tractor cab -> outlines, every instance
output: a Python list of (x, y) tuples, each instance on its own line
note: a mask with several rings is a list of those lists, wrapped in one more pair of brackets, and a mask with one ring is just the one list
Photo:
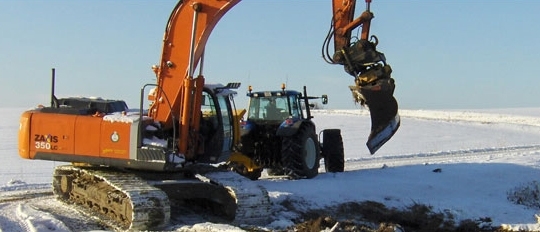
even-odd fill
[(299, 118), (304, 118), (300, 103), (301, 94), (296, 91), (288, 90), (286, 91), (276, 91), (254, 92), (250, 93), (250, 102), (248, 112), (248, 120), (261, 121), (282, 121), (290, 117)]
[(250, 99), (247, 118), (248, 120), (255, 121), (281, 122), (289, 118), (296, 119), (310, 119), (311, 115), (309, 111), (315, 105), (309, 103), (307, 99), (323, 98), (322, 103), (326, 105), (328, 96), (324, 95), (321, 97), (307, 97), (307, 95), (295, 90), (285, 90), (285, 85), (282, 85), (282, 91), (265, 91), (253, 92), (250, 85), (248, 95)]

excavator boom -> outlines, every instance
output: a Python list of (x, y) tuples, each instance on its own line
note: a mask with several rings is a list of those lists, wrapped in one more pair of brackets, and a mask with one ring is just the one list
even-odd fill
[[(162, 123), (165, 128), (172, 128), (175, 121), (179, 120), (178, 128), (179, 132), (178, 145), (179, 153), (184, 154), (189, 160), (195, 157), (196, 142), (190, 134), (197, 134), (199, 130), (200, 116), (201, 95), (205, 80), (201, 68), (199, 74), (196, 78), (193, 73), (203, 57), (207, 41), (214, 27), (225, 13), (241, 0), (187, 0), (179, 1), (173, 10), (167, 24), (163, 39), (163, 45), (162, 54), (159, 66), (154, 68), (157, 78), (157, 91), (153, 91), (154, 95), (149, 96), (153, 103), (149, 111), (149, 116)], [(180, 115), (180, 118), (175, 118), (175, 115)]]

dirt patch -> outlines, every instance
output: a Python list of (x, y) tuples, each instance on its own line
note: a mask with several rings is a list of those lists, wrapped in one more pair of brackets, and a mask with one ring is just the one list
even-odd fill
[[(389, 208), (382, 203), (371, 201), (366, 201), (362, 202), (349, 202), (334, 206), (322, 209), (310, 210), (306, 212), (296, 212), (302, 215), (295, 226), (281, 231), (297, 231), (301, 232), (322, 231), (348, 231), (371, 232), (399, 232), (404, 231), (427, 232), (438, 231), (442, 232), (451, 231), (503, 231), (498, 228), (491, 226), (491, 218), (483, 218), (467, 220), (456, 222), (454, 218), (450, 213), (440, 212), (434, 212), (430, 206), (415, 203), (403, 209)], [(285, 208), (292, 208), (288, 204)]]

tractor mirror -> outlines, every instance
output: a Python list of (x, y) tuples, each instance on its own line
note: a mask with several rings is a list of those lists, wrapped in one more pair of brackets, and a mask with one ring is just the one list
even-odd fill
[(325, 93), (324, 95), (322, 95), (321, 99), (322, 97), (322, 104), (327, 104), (328, 102), (328, 97)]

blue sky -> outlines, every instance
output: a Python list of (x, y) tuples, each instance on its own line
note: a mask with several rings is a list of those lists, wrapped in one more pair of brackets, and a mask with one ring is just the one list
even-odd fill
[[(394, 70), (393, 75), (397, 85), (395, 95), (402, 109), (446, 109), (540, 107), (540, 58), (540, 33), (538, 29), (540, 1), (530, 0), (505, 1), (501, 0), (373, 0), (371, 8), (375, 15), (370, 32), (379, 38), (379, 50), (385, 53), (388, 62)], [(154, 83), (155, 79), (150, 67), (158, 62), (161, 55), (161, 41), (167, 19), (176, 2), (172, 0), (148, 1), (73, 1), (69, 0), (31, 1), (0, 0), (0, 87), (1, 107), (30, 107), (40, 104), (49, 104), (50, 82), (50, 69), (57, 68), (57, 96), (99, 96), (112, 99), (125, 99), (132, 108), (138, 108), (140, 88), (144, 83)], [(300, 89), (306, 84), (311, 95), (328, 94), (330, 109), (359, 108), (352, 100), (348, 86), (353, 84), (353, 78), (344, 72), (341, 66), (329, 65), (321, 59), (321, 47), (330, 25), (331, 11), (330, 1), (245, 0), (228, 12), (216, 27), (207, 44), (204, 71), (207, 82), (221, 82), (239, 81), (243, 84), (236, 99), (239, 106), (246, 105), (245, 91), (250, 84), (256, 89), (276, 89), (285, 81), (291, 89)], [(357, 2), (357, 15), (364, 11), (364, 1)]]

